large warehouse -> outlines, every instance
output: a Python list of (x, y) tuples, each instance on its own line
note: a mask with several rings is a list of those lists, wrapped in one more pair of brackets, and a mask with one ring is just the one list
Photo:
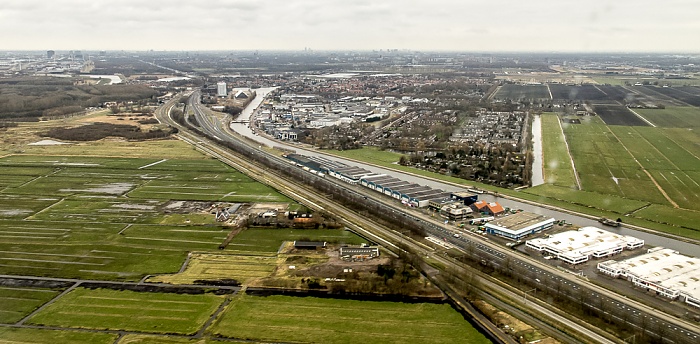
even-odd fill
[(399, 200), (404, 204), (416, 207), (427, 207), (432, 200), (440, 200), (450, 196), (449, 192), (401, 180), (385, 174), (378, 173), (374, 173), (363, 168), (352, 166), (339, 162), (320, 157), (311, 157), (292, 153), (284, 156), (297, 166), (307, 169), (314, 173), (320, 172), (319, 176), (323, 177), (327, 174), (329, 176), (350, 184), (359, 184), (373, 190)]
[(493, 234), (498, 235), (512, 239), (518, 240), (528, 235), (536, 233), (552, 227), (555, 221), (555, 219), (542, 215), (526, 212), (520, 212), (515, 214), (499, 218), (485, 224), (485, 229), (488, 234)]
[(679, 298), (683, 301), (695, 307), (700, 307), (700, 259), (682, 255), (671, 249), (657, 247), (651, 249), (645, 254), (619, 262), (614, 260), (605, 261), (598, 264), (598, 270), (611, 276), (625, 278), (631, 281), (635, 286), (654, 291), (659, 295), (673, 299)]
[(625, 249), (629, 250), (638, 248), (644, 246), (644, 241), (630, 236), (623, 236), (594, 227), (584, 227), (577, 230), (564, 232), (552, 235), (547, 238), (529, 240), (525, 243), (527, 247), (543, 253), (548, 253), (569, 264), (579, 264), (588, 261), (590, 257), (601, 258), (610, 256), (621, 253)]

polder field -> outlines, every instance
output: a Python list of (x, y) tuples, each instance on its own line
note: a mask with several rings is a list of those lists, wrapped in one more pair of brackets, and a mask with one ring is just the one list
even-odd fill
[(218, 336), (255, 341), (272, 342), (354, 343), (362, 342), (376, 343), (489, 343), (487, 339), (472, 328), (464, 325), (464, 319), (448, 305), (421, 303), (417, 304), (367, 301), (345, 300), (307, 297), (273, 296), (261, 297), (244, 295), (234, 299), (209, 331)]
[[(529, 189), (526, 193), (559, 201), (610, 217), (622, 217), (623, 221), (690, 237), (700, 240), (700, 134), (700, 109), (689, 106), (654, 109), (628, 109), (624, 106), (606, 105), (593, 105), (600, 116), (577, 116), (581, 124), (562, 123), (563, 131), (559, 126), (560, 117), (555, 114), (543, 114), (543, 138), (545, 161), (545, 179), (547, 184)], [(576, 190), (575, 182), (558, 167), (568, 165), (569, 154), (573, 161), (581, 183), (581, 190)], [(566, 139), (569, 149), (561, 146), (562, 134)]]
[[(194, 201), (219, 201), (245, 203), (279, 204), (278, 208), (286, 208), (290, 200), (269, 187), (256, 182), (243, 174), (212, 159), (167, 159), (21, 155), (10, 155), (0, 159), (0, 174), (12, 176), (0, 192), (0, 274), (23, 275), (104, 280), (137, 281), (146, 275), (174, 273), (178, 271), (189, 252), (217, 252), (232, 229), (216, 223), (213, 215), (205, 212), (176, 214), (169, 210), (178, 203)], [(274, 256), (282, 243), (299, 239), (318, 240), (334, 243), (358, 244), (366, 241), (344, 230), (310, 230), (251, 228), (239, 233), (227, 246), (223, 253), (251, 256)]]
[[(215, 160), (207, 158), (178, 141), (167, 140), (134, 143), (102, 142), (74, 145), (13, 147), (0, 157), (0, 273), (14, 278), (0, 278), (0, 343), (114, 343), (117, 339), (121, 343), (217, 343), (211, 323), (215, 318), (240, 319), (225, 305), (240, 298), (256, 300), (263, 298), (221, 293), (217, 286), (183, 289), (180, 285), (225, 281), (243, 284), (273, 275), (281, 262), (277, 252), (285, 241), (316, 240), (337, 244), (360, 244), (368, 241), (348, 231), (322, 229), (248, 228), (237, 234), (223, 250), (219, 248), (232, 230), (215, 221), (211, 212), (174, 212), (180, 204), (216, 202), (264, 204), (285, 209), (304, 209), (280, 193)], [(451, 326), (483, 339), (459, 313), (444, 304), (440, 312), (416, 313), (422, 331), (429, 331), (435, 314), (449, 318)], [(399, 318), (404, 310), (402, 303), (383, 302), (386, 308), (397, 311), (381, 313), (386, 319)], [(165, 282), (173, 288), (151, 287), (126, 291), (141, 280), (151, 283)], [(267, 314), (265, 324), (286, 321), (287, 314)], [(372, 305), (354, 300), (349, 308), (358, 314)], [(250, 332), (225, 335), (242, 341)], [(443, 336), (433, 342), (455, 342), (455, 337)], [(361, 320), (355, 320), (353, 331), (360, 333)], [(309, 342), (324, 342), (322, 337), (308, 337)], [(41, 278), (71, 279), (53, 282)], [(293, 302), (282, 299), (280, 308)], [(335, 325), (346, 326), (341, 318)], [(298, 298), (303, 303), (314, 299)], [(88, 280), (82, 287), (76, 283)]]

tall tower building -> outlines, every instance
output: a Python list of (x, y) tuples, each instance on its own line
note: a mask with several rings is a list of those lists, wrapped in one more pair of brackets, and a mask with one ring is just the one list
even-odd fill
[(48, 50), (47, 53), (47, 57), (48, 59), (52, 59), (55, 55), (55, 51), (53, 50)]
[(222, 81), (217, 83), (217, 95), (221, 97), (226, 97), (227, 95), (227, 84), (224, 82)]

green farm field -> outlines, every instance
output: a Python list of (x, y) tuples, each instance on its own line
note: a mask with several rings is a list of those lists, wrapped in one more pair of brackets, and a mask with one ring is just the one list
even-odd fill
[(91, 289), (77, 288), (59, 299), (29, 319), (29, 323), (40, 325), (96, 329), (124, 330), (157, 333), (170, 333), (191, 334), (196, 332), (205, 322), (223, 301), (225, 297), (208, 294), (194, 295), (107, 290), (109, 289)]
[(7, 344), (112, 344), (118, 338), (118, 334), (82, 332), (66, 330), (58, 330), (23, 328), (0, 327), (0, 343)]
[[(5, 181), (0, 190), (0, 256), (0, 273), (37, 276), (135, 281), (149, 274), (165, 274), (177, 272), (188, 253), (193, 251), (216, 252), (230, 230), (216, 223), (213, 215), (206, 213), (173, 213), (169, 210), (172, 201), (221, 200), (244, 202), (291, 202), (288, 198), (213, 159), (111, 158), (113, 157), (12, 155), (0, 158), (0, 180)], [(259, 248), (254, 241), (248, 242), (243, 237), (241, 245), (230, 245), (238, 252), (248, 244), (256, 252), (272, 251), (266, 244)], [(278, 246), (285, 240), (298, 240), (301, 233), (281, 235), (276, 241), (272, 232), (269, 237), (270, 246)], [(326, 231), (329, 238), (333, 236), (343, 231)], [(192, 197), (193, 192), (202, 193), (201, 197)], [(139, 190), (147, 185), (160, 187)], [(169, 188), (169, 193), (157, 193)]]
[(544, 162), (546, 174), (545, 177), (546, 183), (564, 187), (573, 188), (577, 187), (569, 154), (566, 148), (564, 136), (557, 115), (552, 113), (545, 113), (541, 115), (541, 123), (543, 142), (543, 154), (545, 158)]
[(16, 323), (28, 315), (33, 311), (59, 294), (61, 292), (55, 290), (34, 288), (26, 288), (0, 287), (0, 313), (0, 323), (11, 324)]
[[(21, 275), (135, 281), (148, 274), (171, 274), (177, 272), (188, 253), (193, 251), (208, 252), (221, 252), (218, 248), (230, 231), (217, 226), (190, 225), (186, 226), (136, 224), (119, 224), (100, 222), (53, 222), (4, 220), (0, 224), (4, 230), (0, 235), (0, 273)], [(284, 241), (305, 240), (317, 240), (336, 243), (358, 244), (366, 241), (350, 232), (340, 230), (262, 229), (245, 229), (229, 244), (224, 252), (231, 254), (274, 256)]]
[[(580, 191), (558, 184), (558, 179), (546, 180), (548, 184), (524, 190), (524, 193), (544, 197), (540, 201), (554, 200), (598, 210), (614, 212), (614, 216), (626, 215), (632, 222), (671, 233), (684, 235), (695, 238), (700, 227), (700, 160), (694, 152), (698, 149), (699, 137), (692, 130), (670, 128), (607, 126), (597, 117), (584, 117), (581, 124), (566, 124), (564, 130), (584, 190)], [(556, 161), (566, 158), (560, 148), (546, 146), (557, 145), (561, 137), (555, 130), (544, 130), (547, 126), (551, 126), (551, 118), (543, 114), (543, 137), (545, 150), (545, 176), (560, 173), (557, 165), (549, 163), (550, 158)]]
[(635, 109), (636, 112), (644, 117), (651, 122), (660, 127), (669, 128), (696, 128), (700, 127), (700, 108), (694, 107), (667, 107), (663, 109)]
[(610, 194), (626, 198), (650, 202), (663, 202), (663, 196), (656, 188), (653, 182), (641, 169), (634, 159), (625, 149), (613, 132), (598, 118), (588, 118), (576, 125), (569, 125), (564, 128), (567, 139), (581, 182), (583, 190), (605, 194)]
[[(110, 280), (137, 280), (148, 273), (170, 273), (178, 270), (186, 255), (186, 249), (173, 247), (173, 242), (145, 242), (136, 240), (132, 241), (124, 235), (117, 234), (127, 226), (121, 224), (73, 222), (52, 222), (5, 220), (0, 222), (0, 227), (4, 229), (0, 234), (0, 273), (4, 274), (72, 278), (80, 278)], [(212, 245), (212, 250), (216, 249), (216, 245)]]
[(192, 284), (199, 280), (209, 280), (232, 279), (237, 281), (242, 284), (246, 284), (255, 279), (269, 276), (277, 268), (279, 258), (276, 256), (254, 256), (223, 254), (214, 254), (194, 253), (191, 256), (186, 269), (181, 273), (169, 275), (161, 275), (149, 278), (148, 282), (162, 282), (176, 284)]
[(38, 156), (83, 156), (106, 157), (133, 158), (166, 159), (207, 160), (212, 159), (197, 151), (188, 144), (178, 140), (157, 140), (140, 142), (112, 141), (101, 141), (85, 143), (78, 143), (66, 145), (23, 145), (15, 150), (10, 149), (9, 153), (19, 153)]
[(195, 339), (187, 338), (181, 338), (169, 336), (140, 335), (135, 334), (128, 334), (121, 338), (119, 342), (121, 344), (197, 344), (230, 343), (229, 341), (219, 341), (211, 339), (205, 338), (199, 338)]
[[(612, 126), (611, 129), (624, 146), (645, 169), (651, 174), (654, 179), (676, 204), (686, 209), (700, 210), (700, 179), (694, 178), (694, 174), (700, 171), (700, 159), (677, 144), (664, 135), (658, 128), (622, 127)], [(665, 204), (662, 200), (653, 203)]]
[(209, 331), (219, 336), (257, 341), (276, 342), (349, 343), (474, 343), (490, 343), (487, 339), (466, 323), (462, 316), (447, 304), (418, 304), (330, 299), (303, 297), (276, 296), (260, 297), (242, 295), (235, 298)]

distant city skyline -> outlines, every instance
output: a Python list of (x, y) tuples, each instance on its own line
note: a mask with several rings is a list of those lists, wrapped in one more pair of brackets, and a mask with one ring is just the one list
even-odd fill
[(264, 2), (247, 0), (210, 0), (203, 3), (178, 0), (117, 0), (109, 2), (78, 0), (4, 0), (0, 13), (0, 30), (3, 34), (1, 50), (159, 50), (176, 51), (217, 50), (302, 50), (307, 47), (316, 50), (363, 50), (396, 49), (450, 51), (515, 52), (699, 52), (700, 22), (696, 18), (700, 10), (700, 3), (692, 0), (673, 0), (662, 2), (648, 0), (590, 1), (549, 0), (529, 1), (496, 0), (490, 1), (452, 0), (416, 1), (410, 0), (359, 1), (329, 0), (269, 0)]

